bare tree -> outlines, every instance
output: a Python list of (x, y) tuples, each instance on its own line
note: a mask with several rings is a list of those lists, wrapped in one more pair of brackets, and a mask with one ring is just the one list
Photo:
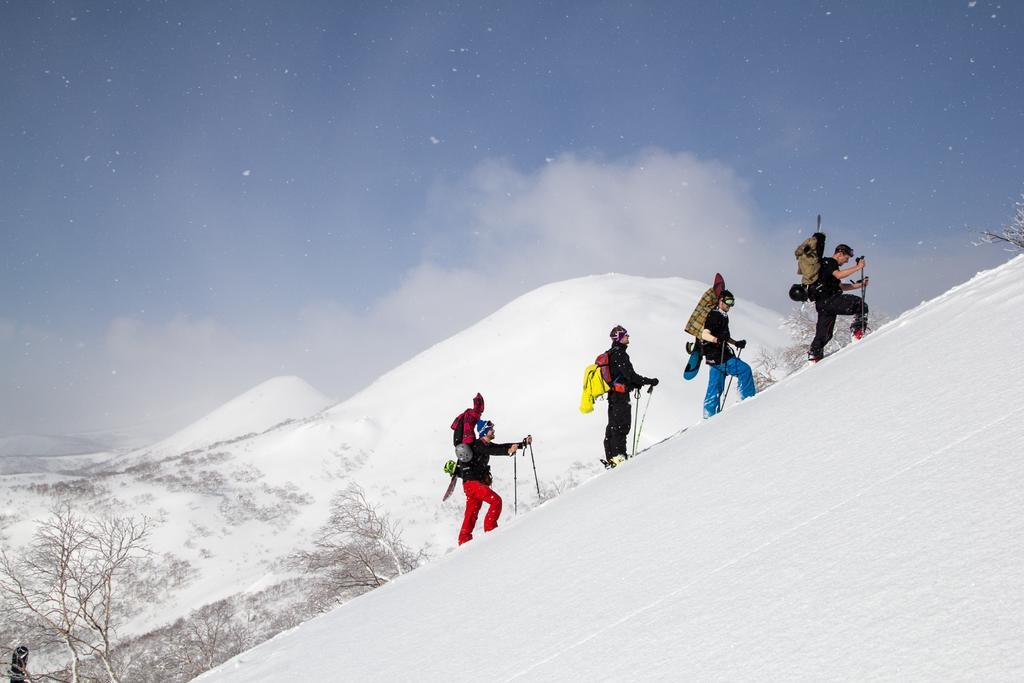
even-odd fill
[(1024, 250), (1024, 202), (1015, 202), (1016, 209), (1014, 217), (1008, 225), (1004, 226), (1001, 232), (982, 231), (982, 241), (988, 243), (995, 243), (1000, 242), (1005, 243), (1010, 251), (1017, 251)]
[(239, 593), (192, 611), (173, 623), (126, 641), (117, 650), (122, 660), (132, 657), (132, 669), (122, 674), (122, 678), (137, 683), (183, 683), (287, 629), (292, 628), (317, 613), (309, 597), (311, 583), (307, 577), (295, 577), (270, 586), (260, 591)]
[(0, 594), (8, 607), (61, 643), (68, 657), (67, 673), (71, 683), (82, 681), (83, 664), (91, 657), (98, 663), (112, 683), (120, 681), (114, 654), (117, 626), (129, 614), (120, 591), (138, 559), (147, 552), (148, 521), (124, 517), (89, 519), (78, 516), (65, 504), (55, 508), (50, 517), (39, 526), (31, 543), (22, 554), (12, 558), (6, 550), (0, 551)]
[(222, 600), (195, 610), (183, 624), (183, 633), (180, 639), (180, 663), (191, 678), (212, 668), (226, 659), (224, 653), (235, 653), (243, 650), (242, 644), (247, 640), (242, 632), (244, 628), (235, 619), (236, 610), (228, 600)]
[(351, 485), (332, 499), (330, 517), (314, 539), (315, 551), (298, 553), (295, 558), (299, 566), (306, 572), (314, 575), (321, 589), (317, 598), (326, 606), (347, 594), (357, 594), (380, 586), (418, 566), (423, 558), (423, 554), (414, 552), (402, 543), (400, 531), (387, 515), (369, 502), (363, 489), (355, 483)]
[(754, 360), (753, 369), (753, 376), (757, 392), (760, 392), (777, 382), (776, 372), (783, 363), (781, 355), (777, 349), (770, 349), (762, 346)]

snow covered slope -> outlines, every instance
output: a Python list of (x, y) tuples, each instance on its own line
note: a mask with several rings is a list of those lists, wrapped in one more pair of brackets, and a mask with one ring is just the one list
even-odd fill
[[(540, 486), (549, 496), (599, 472), (606, 416), (603, 402), (591, 416), (578, 411), (583, 368), (609, 346), (608, 331), (619, 322), (632, 332), (631, 354), (638, 372), (663, 380), (653, 395), (641, 439), (643, 446), (653, 444), (699, 421), (707, 374), (685, 384), (681, 378), (684, 356), (682, 328), (706, 285), (686, 280), (601, 275), (548, 285), (528, 294), (391, 371), (356, 396), (321, 413), (322, 397), (297, 378), (280, 378), (255, 389), (160, 444), (113, 460), (86, 482), (49, 474), (0, 478), (6, 490), (0, 520), (8, 523), (1, 531), (16, 544), (27, 539), (56, 496), (65, 491), (82, 491), (80, 504), (96, 511), (105, 507), (148, 515), (161, 523), (152, 540), (158, 552), (169, 552), (191, 564), (190, 582), (175, 594), (173, 603), (138, 618), (139, 630), (252, 586), (269, 586), (288, 574), (279, 560), (306, 544), (326, 519), (330, 498), (352, 482), (362, 485), (370, 499), (403, 525), (406, 543), (416, 548), (429, 544), (435, 556), (454, 546), (463, 503), (461, 491), (442, 506), (440, 499), (448, 480), (441, 467), (452, 455), (450, 423), (479, 390), (487, 400), (486, 416), (497, 422), (499, 439), (516, 440), (532, 431)], [(760, 345), (776, 346), (786, 342), (779, 314), (750, 304), (738, 291), (738, 303), (731, 315), (734, 335), (751, 340), (745, 355), (754, 358)], [(507, 501), (506, 521), (514, 516), (513, 462), (499, 457), (495, 462), (496, 489)], [(520, 516), (539, 501), (528, 459), (519, 459), (518, 499)]]
[(277, 680), (283, 671), (295, 680), (737, 680), (800, 679), (1023, 680), (1024, 671), (1024, 458), (1024, 357), (1014, 351), (1024, 333), (1024, 256), (915, 309), (861, 342), (713, 419), (648, 450), (642, 457), (596, 478), (432, 564), (235, 658), (198, 680), (221, 683)]

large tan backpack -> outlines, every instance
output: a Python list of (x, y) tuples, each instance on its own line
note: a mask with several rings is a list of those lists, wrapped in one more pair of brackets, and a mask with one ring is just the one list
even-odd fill
[(725, 287), (724, 280), (720, 274), (716, 273), (713, 286), (706, 291), (699, 300), (684, 329), (685, 333), (692, 335), (698, 339), (700, 338), (708, 313), (716, 307), (718, 301), (718, 297)]
[(806, 287), (812, 284), (817, 280), (820, 268), (820, 260), (824, 252), (825, 235), (819, 232), (814, 234), (799, 245), (794, 252), (797, 262), (797, 274), (802, 275), (802, 284)]
[(815, 286), (818, 280), (821, 260), (824, 254), (826, 236), (820, 232), (821, 218), (819, 214), (818, 219), (819, 231), (801, 243), (795, 250), (794, 254), (797, 261), (797, 273), (802, 279), (800, 283), (792, 285), (789, 292), (789, 297), (796, 302), (812, 301), (816, 299), (820, 286)]

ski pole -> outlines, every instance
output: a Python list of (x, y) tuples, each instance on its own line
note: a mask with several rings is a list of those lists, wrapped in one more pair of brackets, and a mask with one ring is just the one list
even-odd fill
[(632, 454), (635, 455), (637, 444), (637, 436), (640, 407), (640, 391), (639, 388), (635, 390), (634, 395), (636, 399), (636, 409), (634, 414), (633, 435)]
[[(643, 416), (640, 420), (639, 425), (634, 438), (633, 457), (635, 457), (640, 435), (641, 434), (645, 419), (653, 393), (654, 386), (653, 385), (648, 388), (648, 399), (644, 409)], [(637, 409), (639, 414), (639, 398)]]
[(538, 498), (540, 500), (541, 496), (539, 485), (539, 480), (537, 476), (536, 468), (533, 450), (531, 441), (529, 445), (531, 457), (531, 461), (535, 477), (535, 482), (537, 490)]
[(862, 294), (860, 322), (862, 331), (862, 333), (867, 331), (867, 325), (865, 319), (866, 292), (867, 282), (867, 276), (862, 268), (861, 273), (862, 286), (861, 288)]
[[(722, 339), (722, 348), (718, 367), (724, 375), (728, 374), (725, 369), (725, 351), (728, 344), (728, 339)], [(724, 402), (724, 395), (720, 395), (717, 412), (721, 412)]]
[(517, 460), (516, 455), (517, 454), (513, 453), (514, 475), (514, 515), (518, 516), (517, 515), (518, 510), (517, 497), (518, 490), (517, 479)]
[[(727, 396), (731, 387), (733, 376), (729, 374), (729, 378), (726, 387), (726, 389), (719, 404), (719, 413), (723, 409), (725, 402)], [(743, 349), (739, 349), (736, 357), (738, 360), (742, 353)], [(725, 371), (723, 366), (723, 371)]]

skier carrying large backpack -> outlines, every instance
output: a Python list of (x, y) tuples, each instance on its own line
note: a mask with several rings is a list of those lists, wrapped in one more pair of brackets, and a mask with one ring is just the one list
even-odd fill
[(843, 279), (865, 269), (866, 261), (863, 257), (856, 259), (854, 266), (843, 268), (854, 255), (853, 249), (845, 244), (838, 244), (832, 257), (821, 258), (817, 281), (813, 285), (816, 291), (815, 304), (817, 315), (816, 332), (808, 353), (808, 362), (817, 363), (824, 356), (824, 348), (832, 338), (837, 315), (854, 315), (850, 328), (854, 341), (860, 340), (867, 329), (868, 306), (862, 297), (844, 293), (851, 290), (862, 289), (868, 284), (868, 278), (864, 277), (857, 282), (843, 283)]
[(645, 385), (657, 386), (660, 381), (656, 378), (647, 378), (635, 373), (627, 351), (629, 340), (629, 334), (625, 328), (618, 324), (609, 333), (612, 343), (607, 352), (598, 357), (598, 364), (611, 388), (608, 394), (608, 421), (604, 441), (605, 458), (601, 462), (607, 467), (614, 467), (626, 460), (628, 456), (626, 440), (630, 430), (632, 411), (630, 400), (630, 390), (637, 390)]
[(737, 376), (741, 400), (754, 396), (756, 391), (750, 366), (734, 354), (730, 344), (741, 350), (746, 347), (746, 340), (734, 340), (730, 338), (728, 313), (735, 304), (735, 298), (729, 290), (722, 290), (716, 308), (707, 314), (701, 336), (705, 361), (709, 368), (709, 379), (704, 404), (703, 414), (705, 419), (712, 417), (721, 410), (721, 399), (726, 375)]
[(492, 443), (495, 435), (495, 427), (491, 421), (479, 420), (475, 426), (477, 437), (469, 446), (471, 456), (469, 460), (458, 464), (455, 474), (463, 479), (463, 489), (466, 496), (466, 508), (458, 539), (459, 546), (471, 540), (482, 504), (487, 503), (489, 507), (484, 520), (484, 531), (488, 532), (496, 528), (502, 509), (502, 498), (490, 487), (493, 480), (489, 463), (490, 457), (496, 455), (515, 456), (517, 450), (532, 443), (532, 436), (528, 435), (519, 443)]
[(687, 342), (686, 347), (688, 358), (683, 374), (684, 380), (692, 380), (697, 376), (703, 355), (701, 337), (707, 315), (717, 307), (721, 294), (725, 288), (725, 281), (720, 273), (716, 273), (712, 287), (705, 291), (695, 307), (684, 328), (685, 333), (694, 336), (694, 342)]

